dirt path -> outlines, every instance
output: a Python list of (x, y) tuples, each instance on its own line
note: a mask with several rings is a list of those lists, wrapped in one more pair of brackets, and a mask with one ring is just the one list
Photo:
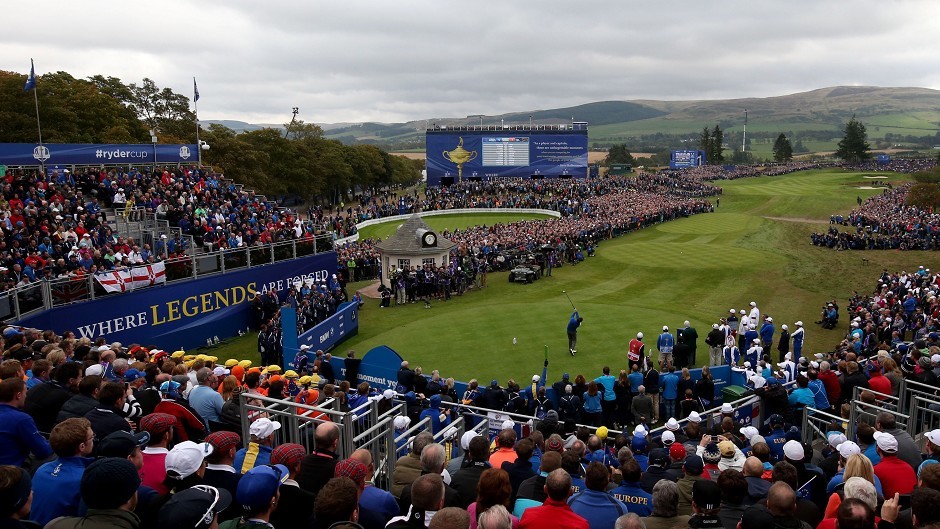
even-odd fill
[(762, 218), (770, 220), (774, 220), (788, 222), (792, 222), (812, 224), (822, 224), (827, 222), (824, 220), (807, 218), (787, 217), (779, 217), (763, 216)]

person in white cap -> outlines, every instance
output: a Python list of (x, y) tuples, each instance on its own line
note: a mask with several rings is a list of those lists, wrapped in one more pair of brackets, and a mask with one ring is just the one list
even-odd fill
[(751, 325), (757, 326), (761, 320), (760, 311), (757, 306), (756, 302), (752, 301), (748, 304), (751, 306), (748, 318), (750, 320), (749, 323)]
[(779, 367), (785, 379), (780, 383), (785, 384), (793, 381), (796, 379), (797, 365), (792, 361), (792, 357), (791, 353), (786, 353), (782, 362), (777, 363), (777, 367)]
[(729, 309), (729, 314), (725, 320), (728, 333), (731, 337), (732, 341), (736, 336), (738, 331), (739, 319), (737, 316), (735, 309), (731, 308), (733, 309)]
[(758, 361), (762, 358), (763, 354), (763, 348), (760, 344), (760, 338), (753, 338), (750, 343), (745, 356), (747, 361), (751, 363), (752, 366), (757, 364)]
[(750, 325), (750, 321), (745, 310), (741, 309), (739, 322), (737, 330), (737, 336), (738, 344), (742, 351), (746, 351), (747, 347), (745, 340), (745, 335)]
[[(777, 349), (779, 353), (779, 357), (781, 361), (783, 360), (785, 355), (790, 352), (790, 334), (788, 325), (784, 324), (781, 327), (780, 337), (777, 344)], [(800, 359), (796, 359), (797, 363)]]
[(801, 356), (804, 337), (805, 337), (805, 332), (802, 321), (798, 321), (794, 323), (795, 328), (791, 334), (790, 332), (790, 338), (792, 341), (792, 346), (793, 358), (798, 361)]
[(734, 367), (738, 366), (740, 362), (741, 356), (740, 350), (735, 341), (733, 339), (730, 343), (726, 342), (722, 350), (723, 359), (725, 364)]
[(764, 320), (760, 327), (759, 333), (762, 347), (769, 350), (773, 344), (773, 339), (776, 329), (773, 323), (773, 319), (769, 316), (765, 316)]
[(669, 331), (668, 326), (663, 326), (662, 331), (657, 340), (657, 349), (660, 355), (660, 370), (664, 370), (668, 367), (673, 365), (673, 352), (675, 344), (675, 339)]
[(878, 430), (874, 435), (878, 454), (881, 458), (880, 462), (874, 466), (874, 473), (881, 480), (884, 497), (891, 498), (896, 493), (903, 495), (911, 493), (917, 484), (917, 477), (912, 466), (898, 457), (898, 442), (894, 435)]
[[(940, 462), (940, 429), (937, 429), (926, 432), (924, 435), (925, 440), (924, 452), (925, 450), (924, 462), (931, 461)], [(918, 469), (918, 475), (919, 473), (919, 468), (924, 467), (923, 462)]]
[(250, 441), (246, 447), (236, 451), (233, 467), (242, 474), (255, 467), (270, 464), (271, 453), (275, 442), (275, 432), (281, 428), (281, 424), (266, 418), (258, 418), (249, 427)]

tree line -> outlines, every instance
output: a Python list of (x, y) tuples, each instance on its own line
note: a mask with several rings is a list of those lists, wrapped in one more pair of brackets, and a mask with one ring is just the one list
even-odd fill
[[(341, 200), (355, 189), (414, 183), (420, 180), (425, 162), (392, 155), (373, 145), (344, 145), (338, 141), (325, 139), (321, 127), (299, 121), (284, 126), (286, 131), (267, 129), (238, 133), (217, 123), (200, 130), (200, 138), (212, 147), (203, 153), (203, 161), (231, 178), (270, 196), (292, 195), (305, 199)], [(150, 143), (152, 129), (163, 144), (195, 143), (196, 129), (190, 98), (145, 78), (139, 83), (126, 83), (119, 78), (97, 75), (82, 79), (60, 71), (37, 76), (37, 84), (43, 139), (45, 143)], [(27, 75), (0, 70), (0, 142), (35, 143), (38, 139), (33, 95), (23, 90)]]

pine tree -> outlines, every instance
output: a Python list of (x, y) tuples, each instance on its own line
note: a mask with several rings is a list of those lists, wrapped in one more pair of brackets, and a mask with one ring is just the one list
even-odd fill
[(703, 163), (710, 163), (712, 154), (711, 149), (712, 143), (710, 130), (706, 127), (702, 131), (699, 142), (699, 149), (705, 153), (706, 159)]
[(845, 126), (843, 139), (838, 144), (838, 148), (834, 156), (848, 162), (857, 163), (865, 161), (871, 158), (870, 146), (867, 140), (867, 134), (865, 126), (853, 116), (851, 120)]
[(712, 165), (720, 165), (724, 162), (723, 149), (723, 132), (717, 124), (713, 130), (711, 136), (711, 151), (709, 155), (709, 163)]
[(791, 161), (793, 156), (793, 149), (790, 141), (782, 132), (776, 140), (773, 148), (774, 160), (779, 163), (785, 163)]

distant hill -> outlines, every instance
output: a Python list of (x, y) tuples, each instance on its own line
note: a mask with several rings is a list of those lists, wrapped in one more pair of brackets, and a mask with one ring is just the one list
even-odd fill
[[(718, 125), (730, 135), (741, 134), (747, 109), (749, 147), (757, 152), (768, 151), (760, 145), (769, 143), (781, 132), (806, 144), (807, 150), (831, 150), (845, 123), (854, 115), (866, 125), (870, 139), (887, 144), (926, 143), (925, 137), (936, 136), (935, 144), (940, 144), (940, 90), (904, 87), (899, 88), (839, 86), (774, 97), (719, 100), (664, 101), (654, 100), (604, 101), (563, 108), (525, 111), (483, 117), (483, 123), (529, 124), (550, 124), (566, 123), (571, 120), (590, 122), (589, 135), (591, 143), (599, 145), (622, 142), (638, 146), (666, 144), (680, 137), (692, 142), (704, 127)], [(423, 149), (426, 124), (448, 126), (480, 124), (480, 116), (436, 117), (402, 123), (356, 123), (320, 124), (327, 136), (348, 143), (373, 143), (392, 149)], [(234, 121), (222, 123), (236, 130), (253, 130), (261, 126)], [(661, 140), (664, 135), (672, 139)]]

